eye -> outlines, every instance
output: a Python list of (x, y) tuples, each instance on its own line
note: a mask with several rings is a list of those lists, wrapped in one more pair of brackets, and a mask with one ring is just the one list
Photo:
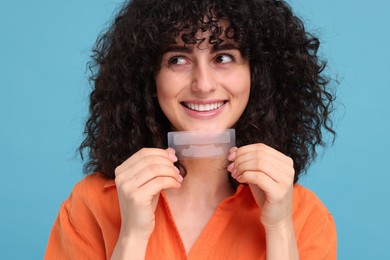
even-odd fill
[(234, 59), (232, 55), (226, 54), (221, 54), (217, 56), (215, 60), (218, 63), (225, 63), (232, 62)]
[(178, 56), (176, 56), (169, 59), (169, 64), (176, 65), (183, 65), (187, 63), (187, 61), (184, 57)]

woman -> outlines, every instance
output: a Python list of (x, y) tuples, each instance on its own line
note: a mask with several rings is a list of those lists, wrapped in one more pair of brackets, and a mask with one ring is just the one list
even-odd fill
[[(79, 150), (90, 151), (85, 173), (95, 172), (77, 184), (68, 200), (62, 206), (50, 236), (45, 259), (326, 259), (336, 259), (336, 232), (333, 218), (314, 194), (296, 183), (315, 155), (315, 146), (323, 144), (322, 135), (323, 129), (334, 134), (329, 117), (332, 107), (333, 96), (328, 88), (329, 80), (321, 74), (325, 66), (317, 57), (319, 41), (306, 32), (301, 21), (293, 15), (288, 5), (282, 1), (266, 0), (222, 1), (134, 0), (123, 7), (109, 30), (99, 38), (94, 53), (94, 87), (90, 99), (90, 115), (86, 125), (86, 137)], [(172, 131), (228, 129), (236, 128), (237, 147), (232, 148), (227, 158), (178, 161), (175, 151), (167, 146), (167, 132)]]

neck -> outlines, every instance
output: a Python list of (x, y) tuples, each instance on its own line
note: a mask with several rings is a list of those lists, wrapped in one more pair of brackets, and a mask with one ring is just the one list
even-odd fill
[(189, 204), (204, 205), (206, 204), (216, 206), (225, 198), (232, 194), (234, 191), (229, 182), (228, 178), (227, 163), (228, 163), (226, 159), (206, 158), (208, 159), (195, 159), (181, 160), (180, 162), (185, 170), (186, 174), (182, 183), (182, 187), (177, 190), (169, 190), (170, 195), (176, 195), (184, 200)]

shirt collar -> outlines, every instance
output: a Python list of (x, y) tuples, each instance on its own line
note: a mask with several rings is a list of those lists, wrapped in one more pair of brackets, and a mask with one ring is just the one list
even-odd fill
[(108, 189), (114, 187), (116, 187), (115, 181), (112, 179), (108, 180), (104, 183), (104, 189)]

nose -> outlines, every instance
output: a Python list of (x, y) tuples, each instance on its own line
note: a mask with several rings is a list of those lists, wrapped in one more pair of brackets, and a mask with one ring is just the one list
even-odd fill
[(206, 62), (200, 62), (194, 67), (192, 75), (192, 82), (191, 86), (193, 91), (198, 93), (201, 94), (206, 94), (212, 92), (216, 89), (216, 77), (215, 73), (208, 63)]

